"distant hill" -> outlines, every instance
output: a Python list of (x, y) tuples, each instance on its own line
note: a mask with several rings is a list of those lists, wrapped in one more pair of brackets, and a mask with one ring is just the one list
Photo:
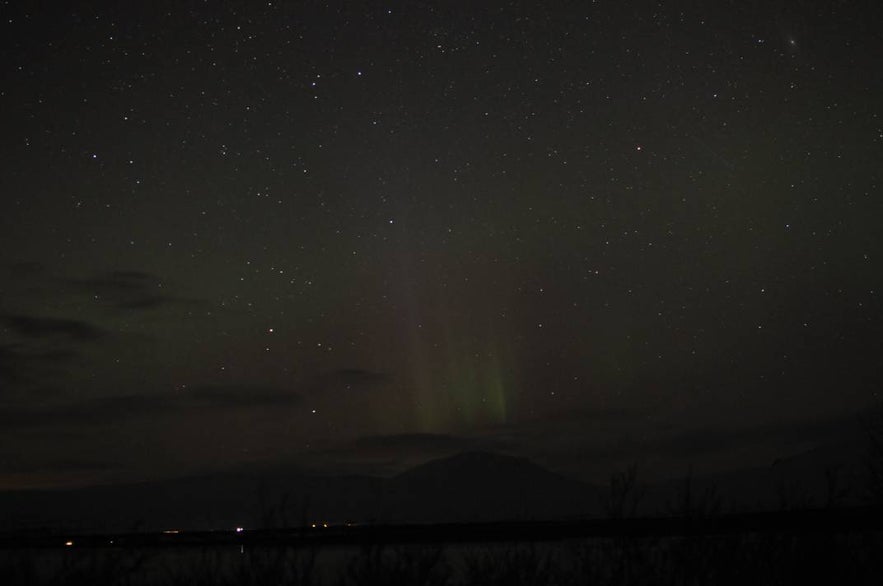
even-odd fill
[(317, 522), (431, 523), (529, 519), (554, 519), (596, 512), (598, 499), (597, 488), (552, 473), (524, 459), (488, 453), (467, 453), (426, 463), (390, 479), (362, 476), (313, 476), (291, 471), (265, 471), (257, 474), (233, 473), (151, 482), (55, 491), (24, 491), (0, 493), (0, 530), (43, 527), (85, 531), (114, 531), (283, 526)]
[[(601, 503), (607, 489), (561, 476), (522, 458), (484, 452), (469, 452), (424, 463), (391, 478), (364, 476), (316, 476), (288, 467), (255, 471), (241, 471), (161, 481), (68, 490), (0, 492), (0, 531), (34, 528), (88, 532), (151, 531), (182, 528), (195, 529), (277, 527), (316, 523), (427, 523), (517, 520), (549, 520), (603, 516)], [(837, 472), (837, 489), (851, 489), (838, 494), (835, 505), (859, 503), (862, 456), (860, 443), (849, 442), (828, 445), (777, 460), (768, 466), (711, 475), (698, 475), (690, 482), (694, 506), (708, 506), (706, 494), (719, 496), (722, 511), (749, 511), (826, 506), (828, 498), (827, 470)], [(650, 516), (669, 514), (684, 486), (682, 478), (648, 485), (638, 512)]]
[(411, 521), (424, 522), (440, 520), (462, 522), (486, 521), (506, 519), (553, 519), (596, 513), (598, 506), (598, 488), (558, 475), (538, 466), (527, 459), (480, 452), (469, 452), (425, 463), (401, 474), (388, 483), (386, 496), (391, 506), (386, 517), (396, 521)]

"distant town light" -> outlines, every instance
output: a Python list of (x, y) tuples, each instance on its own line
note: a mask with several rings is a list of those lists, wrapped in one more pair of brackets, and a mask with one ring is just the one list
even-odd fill
[(236, 533), (240, 533), (244, 531), (244, 528), (242, 527), (236, 527), (235, 529)]
[(70, 547), (74, 545), (74, 542), (72, 541), (66, 541), (64, 545)]

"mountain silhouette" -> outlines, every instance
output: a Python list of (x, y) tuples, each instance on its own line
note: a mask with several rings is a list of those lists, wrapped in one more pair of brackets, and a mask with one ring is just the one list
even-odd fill
[(597, 492), (593, 487), (548, 471), (527, 459), (482, 452), (468, 452), (450, 457), (431, 461), (407, 471), (391, 479), (387, 487), (388, 502), (395, 505), (388, 511), (391, 519), (399, 521), (431, 522), (439, 520), (469, 522), (501, 520), (551, 519), (590, 513), (596, 506)]
[[(306, 473), (288, 465), (167, 480), (53, 491), (0, 491), (0, 532), (32, 528), (85, 532), (152, 531), (170, 529), (229, 529), (235, 527), (292, 527), (315, 523), (459, 523), (513, 520), (558, 520), (567, 518), (603, 516), (601, 505), (607, 489), (556, 474), (524, 458), (486, 452), (468, 452), (427, 462), (389, 478), (356, 475), (323, 476)], [(772, 465), (692, 477), (692, 489), (697, 498), (713, 493), (719, 496), (723, 511), (753, 511), (857, 504), (857, 491), (838, 492), (836, 500), (826, 493), (826, 470), (839, 472), (837, 488), (854, 488), (860, 484), (860, 443), (834, 443), (779, 459)], [(648, 485), (638, 513), (649, 516), (670, 514), (671, 504), (683, 490), (683, 479), (677, 478)]]
[(160, 481), (56, 491), (24, 491), (0, 493), (0, 530), (41, 527), (83, 531), (115, 531), (249, 527), (290, 526), (313, 523), (430, 523), (563, 518), (590, 513), (597, 503), (597, 492), (593, 487), (548, 471), (525, 459), (491, 453), (471, 452), (428, 462), (389, 479), (366, 476), (313, 476), (289, 469), (265, 470), (258, 473), (237, 472)]

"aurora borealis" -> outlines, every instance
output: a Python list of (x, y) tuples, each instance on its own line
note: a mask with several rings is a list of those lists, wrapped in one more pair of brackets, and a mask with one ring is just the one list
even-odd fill
[(0, 241), (0, 485), (4, 488), (72, 486), (183, 475), (262, 461), (325, 471), (386, 474), (440, 455), (473, 448), (526, 456), (552, 469), (593, 481), (634, 460), (651, 476), (751, 466), (824, 443), (881, 399), (880, 166), (883, 130), (879, 11), (842, 3), (460, 2), (210, 3), (186, 1), (167, 5), (104, 2), (89, 6), (6, 4), (2, 7)]

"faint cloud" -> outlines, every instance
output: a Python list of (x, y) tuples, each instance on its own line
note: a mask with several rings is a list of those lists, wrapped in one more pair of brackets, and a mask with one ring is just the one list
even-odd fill
[(9, 346), (0, 346), (0, 382), (6, 383), (7, 385), (21, 381), (24, 375), (19, 354)]
[(104, 331), (88, 323), (77, 320), (39, 317), (23, 315), (2, 315), (0, 319), (1, 323), (20, 336), (31, 338), (60, 337), (78, 341), (88, 341), (100, 339), (106, 335)]
[(9, 274), (14, 278), (24, 278), (34, 276), (44, 272), (46, 268), (43, 263), (31, 261), (18, 261), (20, 262), (7, 263), (4, 267)]
[(109, 306), (127, 310), (149, 310), (173, 304), (199, 304), (205, 301), (174, 296), (167, 293), (162, 279), (158, 276), (147, 272), (135, 270), (117, 270), (97, 274), (89, 278), (77, 279), (67, 279), (67, 283), (76, 286), (81, 292), (85, 293)]
[(419, 433), (365, 436), (355, 440), (347, 447), (359, 450), (376, 450), (380, 451), (391, 450), (435, 451), (467, 449), (474, 449), (476, 442), (474, 440), (447, 434)]
[(306, 393), (319, 393), (339, 391), (366, 391), (385, 386), (392, 380), (390, 375), (386, 373), (354, 368), (345, 368), (319, 374), (302, 381), (298, 386)]
[(302, 463), (313, 471), (342, 473), (394, 474), (410, 467), (435, 458), (450, 456), (458, 453), (472, 451), (510, 452), (511, 446), (504, 440), (492, 437), (471, 437), (446, 434), (424, 433), (404, 433), (398, 434), (364, 436), (331, 448), (302, 455)]
[(217, 405), (240, 406), (282, 405), (296, 405), (301, 403), (301, 395), (283, 388), (245, 385), (226, 385), (222, 386), (201, 386), (190, 388), (186, 392), (189, 401), (200, 402)]
[(76, 353), (69, 350), (28, 350), (19, 345), (0, 345), (0, 382), (6, 383), (4, 387), (0, 387), (0, 392), (11, 389), (14, 384), (23, 383), (42, 377), (51, 372), (57, 367), (68, 362), (76, 357)]
[(246, 408), (268, 406), (283, 407), (299, 405), (301, 396), (284, 388), (243, 385), (193, 387), (172, 393), (167, 392), (152, 394), (122, 395), (101, 397), (81, 401), (44, 405), (8, 406), (0, 412), (0, 426), (10, 429), (49, 426), (75, 426), (117, 422), (141, 417), (179, 414), (196, 410), (202, 413), (209, 409)]
[(361, 369), (350, 368), (335, 370), (334, 375), (342, 382), (350, 384), (370, 385), (388, 382), (391, 378), (386, 373), (370, 371)]
[(8, 455), (0, 456), (0, 470), (7, 474), (30, 474), (48, 472), (96, 472), (123, 469), (126, 467), (118, 462), (83, 459), (55, 459), (35, 461), (16, 454)]

